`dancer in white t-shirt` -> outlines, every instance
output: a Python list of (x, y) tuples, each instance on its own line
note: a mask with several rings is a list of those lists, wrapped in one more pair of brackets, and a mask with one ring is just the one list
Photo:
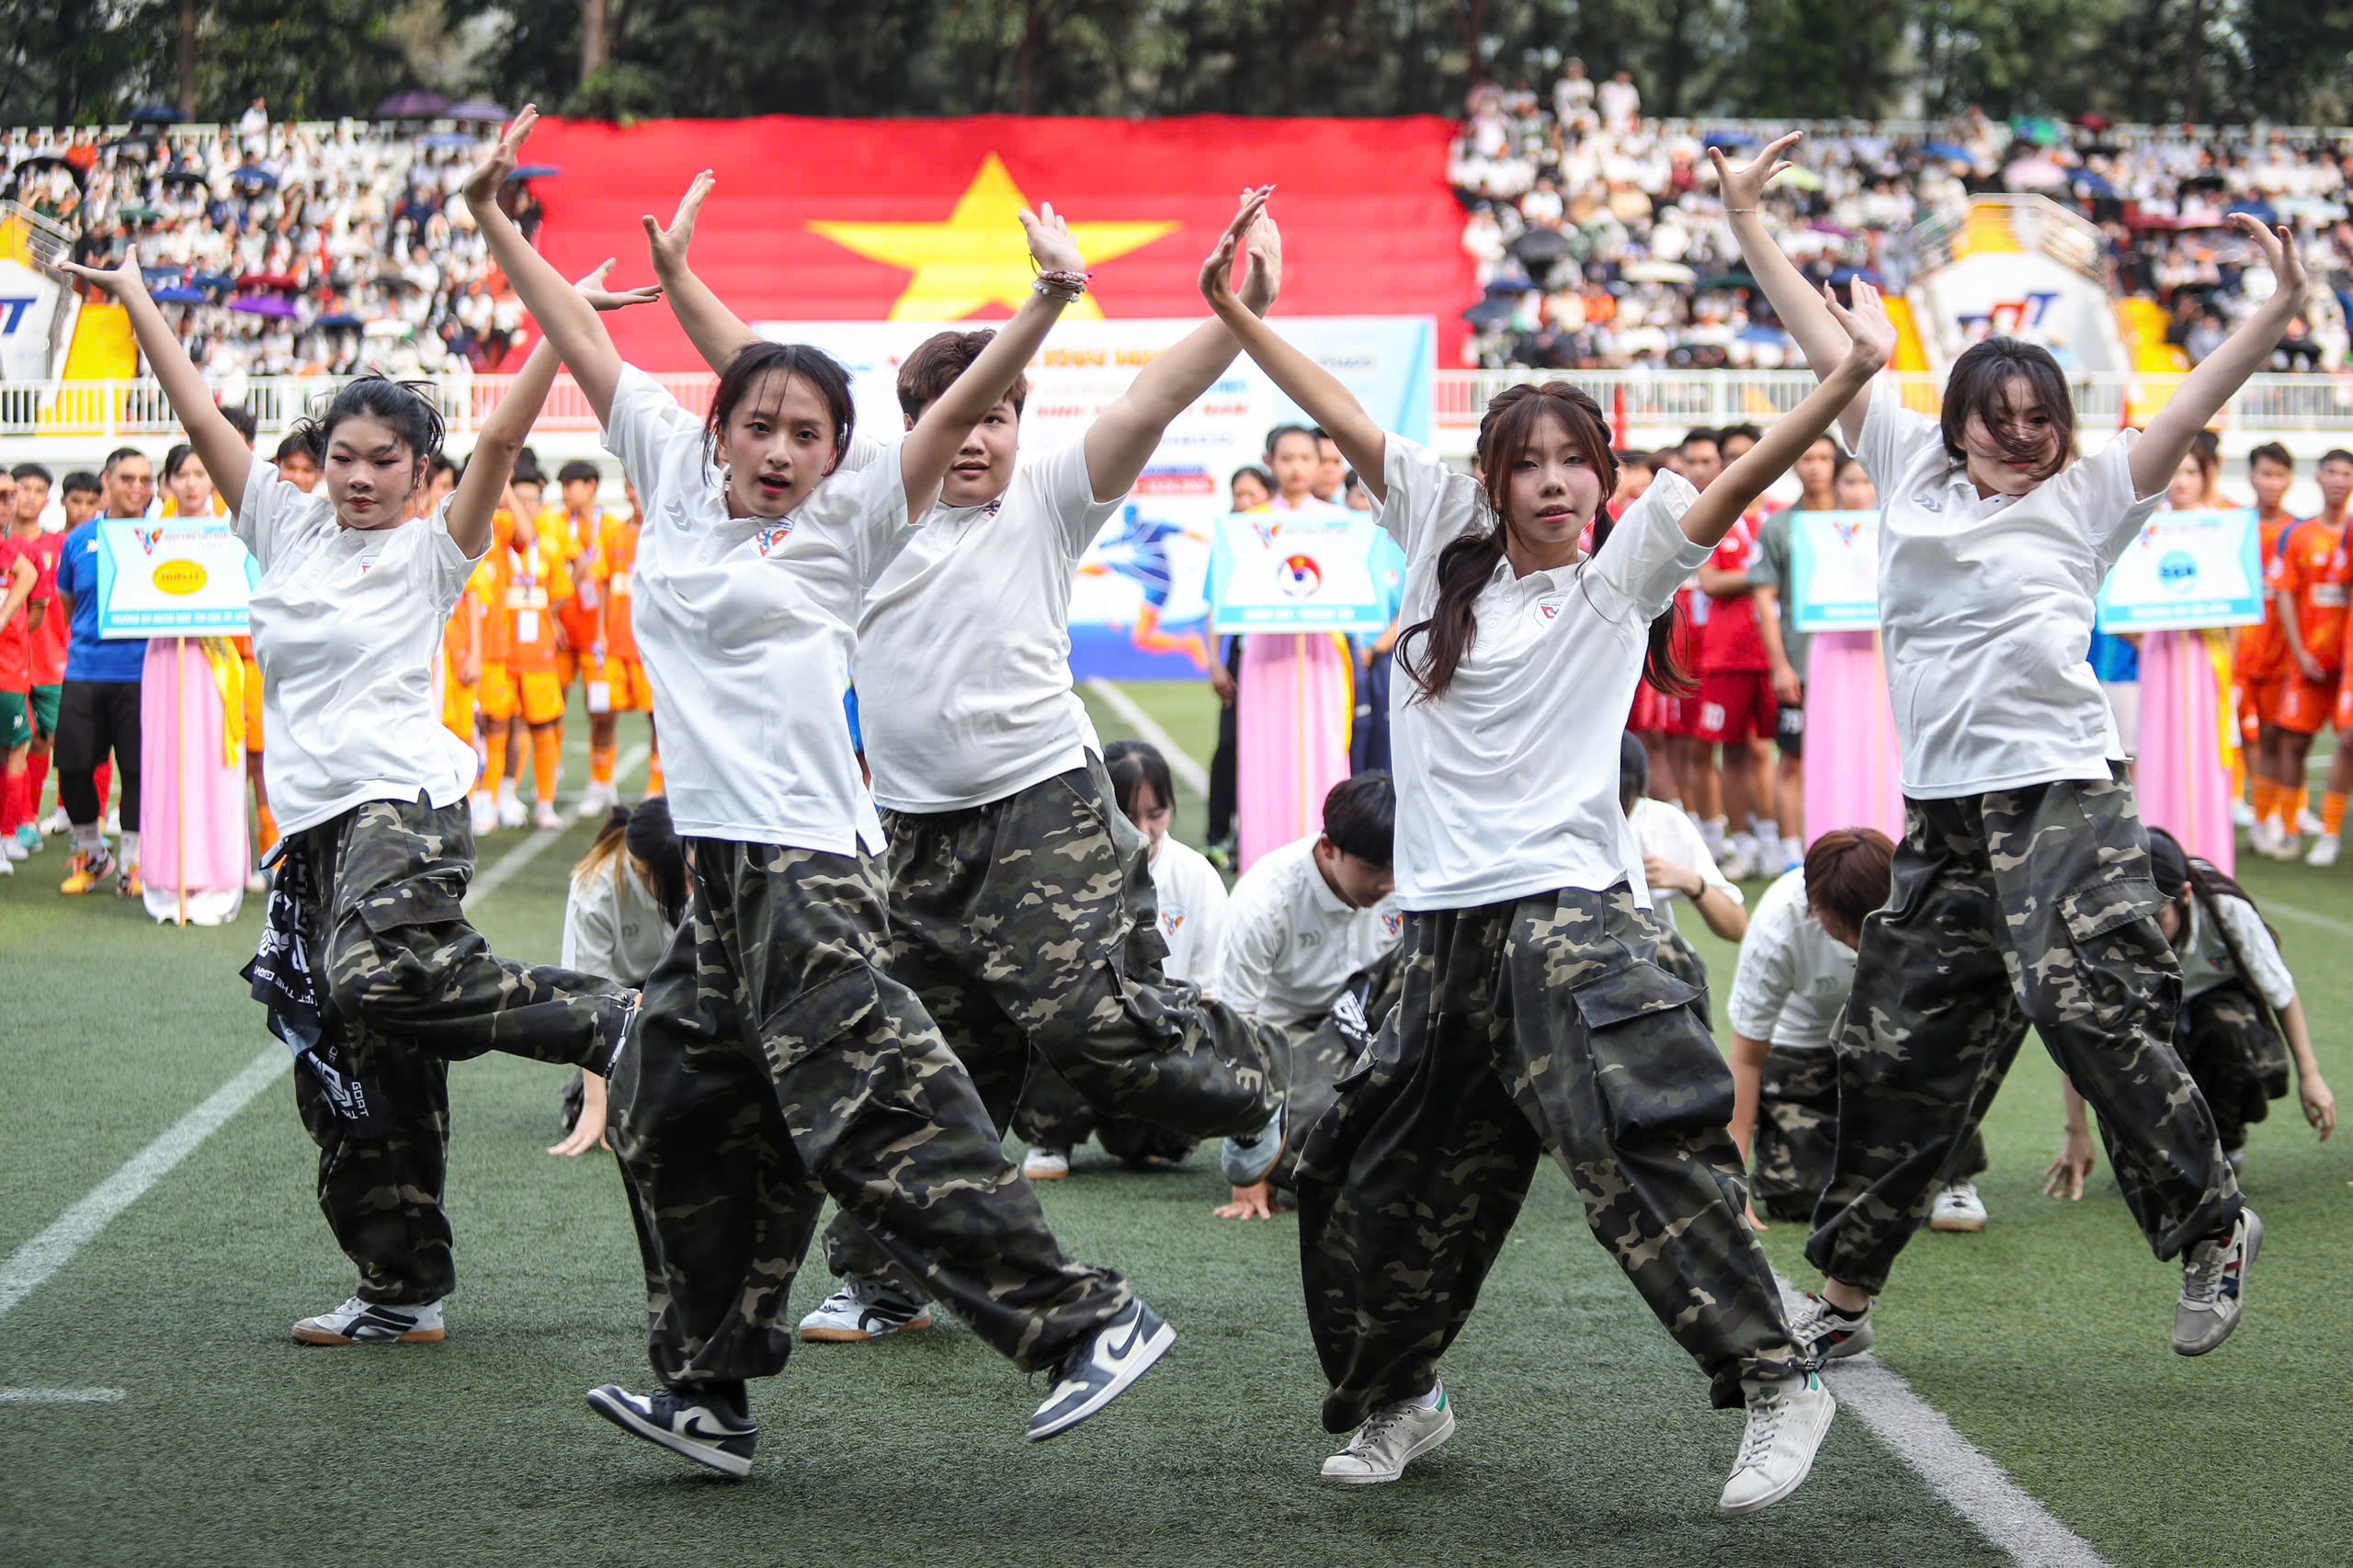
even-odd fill
[(1673, 594), (1753, 502), (1889, 358), (1896, 335), (1868, 288), (1838, 320), (1851, 339), (1847, 361), (1702, 494), (1665, 475), (1613, 523), (1603, 507), (1616, 479), (1608, 421), (1591, 398), (1563, 382), (1508, 388), (1491, 402), (1479, 428), (1480, 481), (1450, 469), (1435, 452), (1381, 430), (1340, 381), (1250, 313), (1226, 281), (1248, 208), (1201, 272), (1202, 290), (1254, 361), (1341, 446), (1409, 560), (1392, 711), (1398, 793), (1396, 898), (1408, 914), (1405, 990), (1389, 1022), (1305, 1142), (1298, 1171), (1302, 1270), (1311, 1325), (1330, 1386), (1324, 1426), (1357, 1435), (1324, 1471), (1343, 1483), (1387, 1483), (1451, 1434), (1454, 1418), (1437, 1379), (1437, 1360), (1465, 1322), (1543, 1153), (1559, 1159), (1584, 1198), (1590, 1224), (1667, 1330), (1702, 1364), (1719, 1407), (1748, 1406), (1748, 1428), (1720, 1506), (1743, 1513), (1787, 1497), (1804, 1479), (1835, 1407), (1791, 1340), (1770, 1270), (1741, 1217), (1729, 1074), (1683, 983), (1638, 957), (1649, 902), (1638, 847), (1618, 801), (1618, 741), (1646, 665), (1673, 686)]
[[(448, 1064), (494, 1050), (604, 1073), (634, 995), (609, 979), (499, 960), (464, 917), (461, 902), (475, 864), (466, 797), (478, 766), (472, 750), (443, 728), (432, 680), (443, 627), (491, 540), (493, 513), (559, 366), (543, 343), (482, 427), (465, 478), (429, 517), (409, 516), (443, 440), (440, 414), (413, 389), (376, 375), (346, 385), (298, 429), (325, 475), (308, 494), (255, 455), (220, 409), (129, 258), (109, 271), (63, 264), (124, 303), (140, 345), (261, 572), (250, 599), (252, 637), (264, 681), (267, 789), (283, 836), (269, 860), (278, 871), (258, 956), (245, 972), (277, 1034), (296, 1052), (296, 1107), (319, 1149), (319, 1200), (339, 1244), (360, 1270), (357, 1292), (339, 1307), (296, 1323), (292, 1336), (309, 1346), (438, 1342), (446, 1336), (442, 1301), (455, 1283), (451, 1230), (442, 1204), (449, 1141)], [(654, 298), (601, 292), (602, 267), (575, 290), (556, 278), (553, 290), (584, 314)]]
[[(889, 841), (891, 976), (921, 996), (1003, 1128), (1036, 1061), (1049, 1066), (1100, 1114), (1154, 1124), (1177, 1141), (1258, 1132), (1279, 1117), (1280, 1035), (1166, 977), (1146, 842), (1118, 809), (1070, 669), (1069, 607), (1078, 560), (1142, 472), (1170, 420), (1215, 385), (1238, 350), (1227, 329), (1211, 321), (1154, 358), (1073, 443), (1040, 451), (1018, 443), (1028, 384), (1017, 376), (961, 442), (930, 516), (868, 591), (858, 615), (856, 677), (873, 791)], [(930, 1288), (847, 1213), (826, 1231), (826, 1256), (842, 1287), (801, 1322), (805, 1339), (855, 1343), (925, 1325)], [(689, 337), (715, 367), (756, 338), (696, 278), (686, 260), (708, 174), (694, 181), (669, 229), (652, 232), (657, 272)], [(899, 364), (896, 392), (911, 427), (997, 335), (986, 330), (935, 334)], [(1262, 222), (1250, 234), (1251, 267), (1242, 286), (1255, 312), (1270, 307), (1280, 281), (1279, 235)], [(845, 457), (846, 469), (888, 460), (892, 447), (860, 441)]]
[[(2147, 843), (2114, 722), (2086, 658), (2099, 583), (2138, 535), (2196, 437), (2268, 354), (2304, 298), (2304, 272), (2290, 235), (2234, 214), (2231, 224), (2277, 279), (2273, 295), (2186, 379), (2143, 435), (2128, 430), (2078, 462), (2068, 382), (2048, 350), (2010, 337), (1987, 338), (1954, 361), (1938, 420), (1910, 411), (1891, 378), (1845, 403), (1840, 424), (1881, 495), (1879, 604), (1907, 807), (1888, 905), (1864, 924), (1853, 994), (1838, 1038), (1841, 1129), (1836, 1168), (1807, 1250), (1826, 1283), (1795, 1326), (1814, 1353), (1848, 1356), (1870, 1344), (1870, 1304), (1922, 1220), (1951, 1152), (1981, 1120), (2030, 1025), (2097, 1110), (2127, 1201), (2158, 1257), (2185, 1256), (2172, 1345), (2183, 1356), (2211, 1352), (2236, 1327), (2262, 1233), (2221, 1152), (2212, 1118), (2172, 1046), (2179, 971), (2156, 918), (2166, 902), (2151, 882)], [(1838, 324), (1773, 238), (1758, 205), (1795, 133), (1738, 170), (1711, 152), (1742, 255), (1818, 375), (1831, 375), (1846, 347)]]
[(670, 810), (692, 849), (693, 887), (687, 926), (648, 983), (643, 1013), (613, 1067), (617, 1145), (636, 1217), (652, 1300), (650, 1355), (662, 1387), (647, 1397), (608, 1384), (590, 1392), (591, 1407), (629, 1432), (724, 1474), (746, 1474), (756, 1440), (745, 1381), (780, 1370), (792, 1341), (786, 1296), (826, 1198), (870, 1223), (885, 1246), (1021, 1368), (1059, 1372), (1029, 1432), (1033, 1440), (1055, 1436), (1102, 1408), (1165, 1352), (1174, 1335), (1114, 1274), (1071, 1261), (1054, 1240), (971, 1082), (916, 997), (880, 967), (887, 929), (879, 825), (858, 774), (842, 704), (858, 607), (933, 504), (961, 444), (1086, 284), (1082, 259), (1053, 212), (1021, 216), (1040, 276), (1034, 296), (886, 458), (853, 473), (834, 473), (853, 435), (849, 378), (835, 361), (801, 345), (748, 346), (723, 372), (707, 421), (688, 414), (649, 376), (629, 365), (495, 203), (536, 113), (527, 108), (464, 188), (491, 252), (563, 357), (644, 504), (634, 584), (634, 627), (662, 714)]

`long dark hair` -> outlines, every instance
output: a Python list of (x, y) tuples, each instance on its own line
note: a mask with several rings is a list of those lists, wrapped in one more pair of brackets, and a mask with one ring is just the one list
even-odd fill
[[(1606, 418), (1592, 397), (1568, 383), (1558, 381), (1509, 387), (1492, 399), (1478, 428), (1477, 457), (1489, 515), (1488, 526), (1466, 532), (1443, 548), (1437, 562), (1438, 597), (1430, 617), (1407, 628), (1397, 640), (1396, 661), (1421, 687), (1413, 701), (1434, 699), (1448, 688), (1477, 636), (1476, 600), (1506, 552), (1508, 530), (1506, 509), (1511, 469), (1530, 446), (1546, 417), (1559, 418), (1598, 478), (1603, 505), (1592, 518), (1593, 550), (1598, 553), (1614, 526), (1605, 504), (1616, 486), (1618, 465)], [(1677, 611), (1671, 608), (1650, 624), (1644, 675), (1660, 689), (1680, 696), (1695, 689), (1671, 650)]]
[[(2191, 898), (2204, 912), (2208, 927), (2216, 934), (2230, 955), (2241, 978), (2251, 982), (2253, 972), (2222, 919), (2217, 905), (2222, 897), (2235, 898), (2247, 904), (2262, 919), (2260, 906), (2237, 881), (2205, 858), (2189, 856), (2177, 839), (2164, 827), (2148, 827), (2152, 876), (2161, 895), (2170, 902), (2179, 901), (2183, 885), (2188, 884)], [(2278, 933), (2266, 920), (2263, 927), (2277, 944)], [(2258, 994), (2257, 1005), (2268, 1006)]]
[(725, 427), (744, 397), (769, 373), (807, 379), (824, 401), (834, 425), (834, 455), (836, 465), (848, 449), (854, 428), (854, 404), (849, 374), (840, 363), (824, 352), (809, 345), (779, 343), (763, 340), (740, 348), (720, 377), (705, 427), (705, 461), (715, 466)]
[[(2044, 347), (2012, 337), (1994, 335), (1972, 346), (1955, 360), (1943, 394), (1939, 427), (1947, 455), (1956, 461), (1966, 461), (1965, 436), (1968, 420), (1973, 415), (1982, 417), (1990, 440), (2010, 460), (2037, 462), (2032, 473), (2038, 482), (2051, 479), (2067, 465), (2075, 451), (2076, 430), (2075, 411), (2065, 378), (2053, 356)], [(2009, 422), (2015, 412), (2008, 391), (2011, 380), (2025, 378), (2052, 423), (2053, 448), (2046, 455), (2036, 443), (2022, 441), (2010, 433)]]

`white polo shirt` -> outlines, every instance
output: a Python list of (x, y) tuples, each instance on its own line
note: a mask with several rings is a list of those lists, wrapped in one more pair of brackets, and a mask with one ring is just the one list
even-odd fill
[(1768, 1041), (1774, 1049), (1819, 1050), (1830, 1047), (1833, 1029), (1853, 987), (1858, 953), (1829, 936), (1807, 904), (1802, 867), (1777, 879), (1761, 896), (1741, 946), (1727, 1008), (1733, 1029), (1749, 1039)]
[(448, 502), (428, 517), (379, 530), (341, 528), (324, 487), (307, 496), (267, 462), (255, 463), (233, 527), (257, 561), (262, 574), (250, 600), (251, 633), (264, 682), (265, 782), (283, 833), (302, 832), (369, 801), (428, 799), (438, 809), (463, 800), (480, 766), (471, 747), (443, 726), (433, 687), (443, 631), (480, 557), (469, 558), (448, 531)]
[(887, 460), (824, 480), (790, 517), (775, 520), (728, 517), (723, 483), (705, 457), (703, 425), (641, 369), (623, 368), (603, 437), (640, 492), (644, 515), (635, 567), (633, 628), (655, 696), (671, 810), (678, 834), (848, 855), (882, 847), (878, 819), (858, 771), (843, 708), (858, 608), (868, 586), (912, 537), (899, 462)]
[(1228, 890), (1216, 869), (1200, 852), (1169, 835), (1163, 837), (1150, 863), (1161, 933), (1169, 949), (1163, 971), (1171, 979), (1201, 984), (1213, 969), (1220, 952), (1229, 900)]
[(2087, 658), (2098, 587), (2163, 497), (2135, 497), (2129, 456), (2139, 436), (2130, 429), (2020, 497), (1980, 498), (1962, 464), (1947, 456), (1937, 422), (1904, 408), (1890, 377), (1876, 381), (1858, 450), (1882, 499), (1878, 592), (1884, 647), (1906, 796), (1939, 800), (2061, 779), (2105, 779), (2126, 752)]
[[(1649, 622), (1671, 603), (1677, 587), (1712, 553), (1684, 537), (1678, 521), (1698, 494), (1681, 476), (1663, 472), (1618, 523), (1601, 551), (1570, 566), (1521, 577), (1503, 560), (1476, 602), (1477, 633), (1447, 692), (1434, 701), (1414, 701), (1420, 689), (1401, 662), (1392, 687), (1392, 735), (1397, 790), (1396, 901), (1409, 911), (1475, 906), (1562, 888), (1604, 891), (1622, 881), (1648, 906), (1640, 848), (1619, 804), (1619, 744), (1645, 660)], [(1402, 620), (1409, 628), (1433, 612), (1438, 552), (1461, 533), (1496, 525), (1482, 487), (1427, 448), (1392, 434), (1385, 437), (1383, 526), (1404, 548), (1408, 562)], [(1423, 639), (1400, 648), (1425, 658)]]
[(632, 868), (629, 855), (617, 854), (585, 875), (574, 874), (568, 890), (559, 961), (562, 967), (641, 987), (670, 946), (676, 929), (667, 919), (650, 887)]
[[(1724, 893), (1737, 905), (1745, 902), (1741, 889), (1724, 877), (1700, 833), (1681, 808), (1645, 796), (1637, 801), (1629, 819), (1642, 854), (1696, 871), (1707, 888)], [(1674, 888), (1653, 888), (1651, 892), (1653, 914), (1671, 930), (1677, 929), (1676, 908), (1686, 897)]]
[[(938, 812), (989, 803), (1084, 764), (1100, 744), (1072, 682), (1069, 609), (1079, 558), (1125, 498), (1097, 502), (1081, 440), (1057, 449), (1018, 456), (1009, 487), (995, 504), (970, 509), (937, 508), (870, 591), (859, 618), (855, 673), (874, 798), (884, 808), (909, 812)], [(863, 440), (850, 460), (867, 457)], [(877, 449), (895, 460), (894, 446)]]
[(1385, 955), (1401, 938), (1404, 919), (1392, 898), (1368, 909), (1352, 909), (1335, 893), (1313, 858), (1318, 836), (1309, 836), (1265, 854), (1236, 883), (1230, 897), (1214, 979), (1206, 989), (1238, 1011), (1279, 1024), (1294, 1024), (1327, 1013), (1350, 977)]

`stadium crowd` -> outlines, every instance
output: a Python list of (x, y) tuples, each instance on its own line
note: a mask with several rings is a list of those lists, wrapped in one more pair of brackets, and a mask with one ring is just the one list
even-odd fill
[[(481, 142), (465, 127), (427, 131), (344, 121), (322, 125), (272, 123), (259, 103), (237, 125), (141, 127), (114, 137), (89, 131), (10, 131), (0, 143), (6, 187), (28, 209), (74, 234), (73, 259), (104, 267), (132, 252), (192, 358), (230, 403), (240, 402), (244, 377), (381, 370), (396, 375), (495, 369), (505, 358), (522, 313), (502, 289), (455, 187)], [(526, 183), (517, 182), (505, 198), (526, 233), (536, 231), (540, 211)]]
[[(1959, 222), (1975, 195), (2021, 191), (2048, 196), (2099, 227), (2111, 290), (2156, 301), (2171, 318), (2166, 338), (2196, 365), (2260, 303), (2241, 284), (2253, 253), (2222, 224), (2234, 209), (2293, 226), (2313, 281), (2309, 310), (2289, 327), (2270, 369), (2336, 371), (2347, 359), (2347, 305), (2353, 298), (2353, 233), (2345, 192), (2353, 174), (2353, 142), (2291, 139), (2279, 131), (2211, 137), (2122, 131), (2100, 119), (1997, 121), (1973, 112), (1934, 132), (1860, 126), (1811, 134), (1774, 193), (1790, 253), (1813, 280), (1843, 283), (1858, 269), (1899, 290), (1909, 267), (1903, 236), (1923, 221)], [(1778, 368), (1792, 362), (1790, 345), (1747, 276), (1703, 167), (1708, 146), (1754, 146), (1754, 128), (1645, 121), (1631, 81), (1592, 82), (1573, 60), (1547, 100), (1526, 84), (1476, 88), (1447, 176), (1466, 213), (1462, 244), (1475, 261), (1483, 297), (1470, 309), (1464, 363), (1487, 368)]]

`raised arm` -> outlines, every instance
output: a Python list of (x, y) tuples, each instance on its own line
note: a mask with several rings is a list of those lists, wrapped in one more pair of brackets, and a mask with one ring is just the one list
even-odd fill
[(593, 308), (529, 243), (495, 201), (497, 191), (517, 166), (519, 150), (539, 117), (535, 106), (527, 106), (463, 184), (464, 196), (493, 256), (563, 364), (571, 371), (602, 423), (608, 422), (623, 362)]
[(1294, 403), (1336, 441), (1376, 503), (1385, 500), (1385, 435), (1354, 395), (1339, 381), (1273, 330), (1234, 293), (1230, 281), (1236, 250), (1274, 188), (1267, 186), (1248, 199), (1203, 266), (1199, 283), (1207, 301), (1241, 347)]
[(2245, 213), (2233, 213), (2227, 222), (2261, 249), (2276, 280), (2272, 296), (2182, 381), (2163, 410), (2152, 419), (2131, 452), (2130, 463), (2136, 497), (2154, 495), (2165, 490), (2193, 442), (2251, 374), (2262, 367), (2305, 301), (2306, 275), (2290, 231), (2283, 226), (2272, 231)]
[[(951, 386), (926, 407), (898, 449), (911, 525), (934, 506), (944, 476), (972, 428), (1005, 394), (1039, 348), (1065, 307), (1079, 297), (1085, 273), (1084, 259), (1051, 203), (1035, 215), (1024, 210), (1019, 216), (1041, 279), (1040, 286)], [(1079, 278), (1070, 288), (1056, 287), (1057, 278)]]
[[(492, 543), (494, 516), (508, 494), (513, 468), (563, 364), (552, 337), (543, 332), (514, 381), (483, 425), (475, 447), (450, 501), (448, 526), (453, 540), (469, 558), (479, 558)], [(651, 302), (661, 296), (658, 287), (617, 292), (602, 289), (604, 278), (616, 263), (608, 258), (566, 291), (593, 313)]]
[(1769, 483), (1788, 470), (1858, 396), (1886, 362), (1896, 335), (1876, 289), (1859, 278), (1853, 286), (1854, 310), (1843, 309), (1826, 288), (1816, 302), (1827, 313), (1847, 342), (1845, 357), (1828, 369), (1813, 391), (1794, 410), (1768, 427), (1761, 438), (1720, 475), (1691, 505), (1681, 519), (1682, 531), (1691, 541), (1713, 547)]
[(758, 335), (734, 315), (692, 271), (688, 257), (701, 205), (716, 182), (709, 169), (698, 173), (667, 227), (661, 226), (650, 213), (642, 217), (654, 274), (678, 323), (699, 355), (714, 371), (723, 373), (740, 349), (759, 341)]
[(218, 491), (234, 513), (240, 510), (255, 457), (244, 440), (222, 415), (210, 389), (145, 289), (135, 250), (127, 246), (123, 259), (115, 268), (100, 269), (61, 259), (59, 267), (108, 291), (125, 307), (140, 347)]
[[(1717, 148), (1709, 149), (1732, 230), (1753, 275), (1819, 380), (1826, 380), (1847, 359), (1850, 344), (1837, 319), (1774, 239), (1760, 212), (1761, 195), (1773, 178), (1793, 165), (1780, 156), (1802, 138), (1801, 132), (1791, 132), (1768, 144), (1751, 164), (1735, 169)], [(1860, 387), (1838, 412), (1837, 422), (1850, 449), (1859, 443), (1868, 401)]]
[[(1136, 377), (1127, 391), (1098, 415), (1085, 437), (1089, 476), (1097, 501), (1111, 501), (1131, 489), (1174, 418), (1210, 391), (1238, 354), (1240, 346), (1222, 323), (1213, 320), (1152, 360)], [(1245, 308), (1263, 318), (1279, 291), (1281, 262), (1280, 235), (1263, 207), (1245, 238), (1248, 266), (1240, 296)], [(1245, 206), (1263, 193), (1248, 192), (1243, 198)]]

